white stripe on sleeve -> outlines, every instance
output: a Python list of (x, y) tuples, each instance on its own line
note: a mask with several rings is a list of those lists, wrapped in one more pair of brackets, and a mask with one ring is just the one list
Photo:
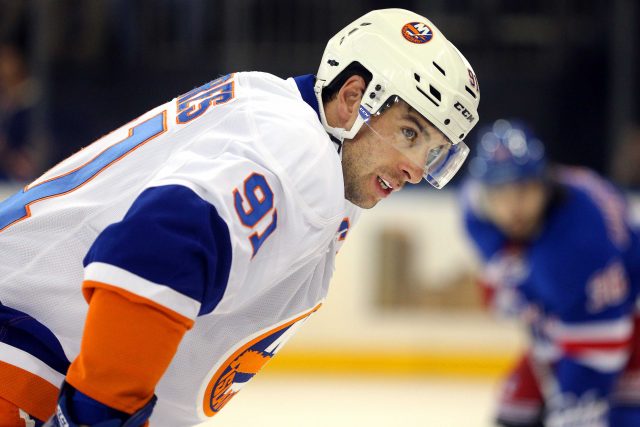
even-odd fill
[(150, 281), (121, 268), (109, 264), (98, 262), (94, 262), (85, 267), (84, 274), (84, 279), (99, 282), (121, 288), (132, 293), (155, 302), (177, 313), (190, 319), (195, 319), (200, 309), (201, 303), (196, 300), (177, 291), (167, 286)]

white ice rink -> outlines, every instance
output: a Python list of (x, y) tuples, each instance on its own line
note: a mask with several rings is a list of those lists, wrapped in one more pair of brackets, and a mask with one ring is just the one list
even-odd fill
[(215, 418), (199, 427), (241, 427), (252, 426), (307, 427), (387, 427), (391, 426), (414, 427), (491, 427), (490, 417), (496, 383), (488, 380), (471, 380), (423, 377), (415, 379), (382, 377), (378, 378), (364, 377), (349, 378), (310, 376), (297, 378), (290, 375), (268, 375), (255, 377)]

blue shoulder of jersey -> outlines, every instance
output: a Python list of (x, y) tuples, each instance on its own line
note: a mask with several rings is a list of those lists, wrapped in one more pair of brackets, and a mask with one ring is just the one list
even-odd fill
[(227, 284), (231, 263), (231, 245), (228, 227), (214, 206), (201, 198), (189, 188), (177, 184), (148, 188), (136, 199), (123, 219), (105, 228), (93, 243), (84, 260), (85, 266), (93, 262), (100, 262), (118, 267), (152, 282), (167, 286), (201, 303), (199, 315), (210, 313), (222, 298)]
[(545, 226), (540, 236), (531, 246), (528, 252), (531, 274), (525, 285), (546, 310), (558, 316), (566, 322), (617, 318), (630, 310), (632, 292), (623, 268), (623, 255), (620, 248), (612, 241), (604, 213), (589, 194), (581, 188), (565, 185), (566, 197), (551, 208), (546, 219)]

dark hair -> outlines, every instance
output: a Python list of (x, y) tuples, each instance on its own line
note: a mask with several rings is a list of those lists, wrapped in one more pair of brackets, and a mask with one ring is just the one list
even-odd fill
[(329, 101), (335, 98), (337, 94), (344, 84), (351, 76), (356, 75), (361, 76), (365, 81), (365, 85), (368, 85), (372, 79), (372, 74), (363, 66), (358, 62), (352, 62), (322, 90), (322, 100), (325, 104)]

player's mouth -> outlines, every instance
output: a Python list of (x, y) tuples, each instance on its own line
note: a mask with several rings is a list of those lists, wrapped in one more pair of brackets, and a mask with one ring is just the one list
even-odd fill
[(377, 176), (376, 179), (377, 183), (377, 187), (381, 190), (382, 197), (387, 197), (393, 190), (394, 192), (394, 187), (386, 180), (380, 176)]

